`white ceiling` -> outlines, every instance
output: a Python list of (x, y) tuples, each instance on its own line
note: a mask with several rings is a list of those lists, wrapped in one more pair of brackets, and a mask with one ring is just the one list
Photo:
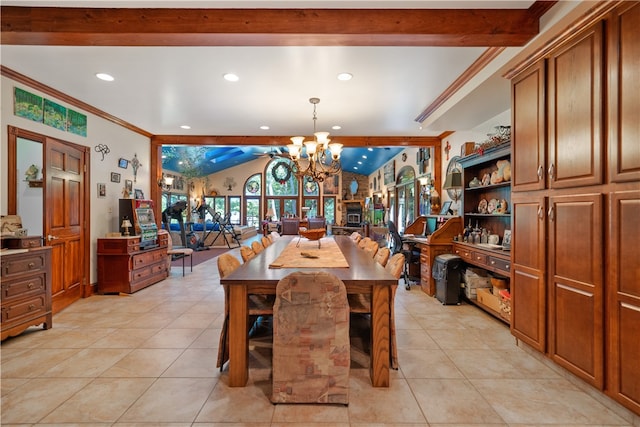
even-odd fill
[[(517, 48), (508, 49), (483, 71), (486, 75), (467, 85), (446, 105), (421, 124), (414, 120), (428, 106), (486, 50), (482, 47), (315, 47), (298, 46), (278, 47), (107, 47), (17, 46), (1, 45), (0, 62), (5, 66), (154, 134), (167, 135), (308, 135), (313, 130), (311, 97), (319, 97), (317, 129), (331, 131), (333, 136), (434, 136), (445, 130), (470, 129), (507, 110), (510, 102), (508, 82), (495, 74), (501, 65), (518, 52)], [(180, 2), (142, 1), (2, 1), (3, 5), (101, 7), (231, 7), (341, 8), (528, 8), (534, 1), (298, 1), (184, 1)], [(115, 82), (104, 82), (94, 77), (99, 71), (115, 76)], [(233, 83), (225, 81), (222, 76), (227, 71), (239, 75), (240, 81)], [(338, 81), (336, 77), (339, 72), (353, 73), (353, 80), (346, 82)], [(480, 99), (483, 105), (473, 106), (472, 99)], [(180, 125), (191, 125), (191, 130), (181, 130)], [(341, 130), (330, 130), (332, 125), (341, 125)], [(260, 130), (261, 125), (268, 125), (270, 130)]]

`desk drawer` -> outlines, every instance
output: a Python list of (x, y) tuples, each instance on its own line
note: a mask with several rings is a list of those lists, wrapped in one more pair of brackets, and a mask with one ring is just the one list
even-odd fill
[(471, 256), (472, 261), (477, 265), (487, 265), (487, 258), (488, 258), (486, 254), (480, 252), (472, 251)]
[(132, 267), (134, 270), (141, 267), (157, 261), (164, 260), (167, 255), (166, 251), (161, 249), (162, 250), (151, 250), (148, 252), (137, 254), (132, 257), (133, 266)]
[(508, 275), (510, 272), (510, 261), (495, 257), (490, 256), (489, 259), (489, 266), (490, 266), (496, 269), (503, 271)]
[(39, 252), (41, 253), (26, 253), (18, 259), (13, 257), (9, 260), (5, 261), (3, 260), (2, 264), (1, 275), (4, 279), (18, 276), (20, 275), (44, 271), (46, 263), (45, 258), (45, 253)]
[(472, 253), (470, 250), (465, 249), (461, 249), (457, 247), (454, 249), (454, 253), (459, 256), (464, 260), (467, 261), (471, 261), (473, 260)]
[(45, 292), (46, 288), (45, 278), (43, 274), (18, 279), (8, 282), (2, 283), (2, 302), (5, 303), (20, 298), (37, 295)]
[(13, 304), (2, 304), (2, 323), (6, 323), (15, 321), (39, 316), (47, 312), (46, 303), (46, 295), (44, 294), (24, 300), (21, 300)]

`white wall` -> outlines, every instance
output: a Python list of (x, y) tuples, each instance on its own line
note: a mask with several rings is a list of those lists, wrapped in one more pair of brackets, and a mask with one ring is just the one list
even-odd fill
[[(118, 200), (122, 195), (125, 179), (133, 180), (133, 172), (131, 166), (127, 169), (118, 168), (117, 163), (120, 157), (132, 159), (136, 153), (141, 165), (137, 174), (137, 182), (132, 186), (142, 190), (147, 197), (150, 193), (150, 149), (149, 138), (70, 105), (43, 93), (3, 76), (0, 84), (1, 102), (1, 113), (0, 184), (0, 214), (7, 215), (7, 176), (8, 165), (7, 160), (8, 138), (7, 126), (13, 126), (90, 148), (90, 175), (87, 184), (91, 188), (90, 205), (90, 226), (89, 237), (91, 244), (90, 283), (95, 283), (97, 272), (97, 258), (96, 254), (97, 238), (105, 236), (109, 232), (118, 232)], [(87, 136), (83, 137), (13, 115), (13, 93), (16, 86), (49, 99), (87, 115)], [(97, 198), (97, 183), (106, 183), (107, 193), (105, 198)], [(101, 154), (95, 151), (97, 144), (106, 144), (110, 150), (103, 160)], [(110, 182), (111, 172), (121, 173), (121, 182), (117, 184)]]

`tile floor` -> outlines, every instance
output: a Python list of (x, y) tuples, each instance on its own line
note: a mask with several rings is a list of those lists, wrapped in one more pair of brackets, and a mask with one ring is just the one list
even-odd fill
[(353, 350), (349, 407), (325, 405), (272, 405), (269, 400), (270, 386), (269, 351), (262, 340), (252, 341), (250, 380), (246, 388), (228, 388), (228, 374), (215, 368), (223, 308), (223, 292), (219, 282), (215, 258), (197, 266), (183, 279), (180, 268), (173, 268), (169, 279), (129, 296), (95, 296), (79, 301), (54, 317), (54, 327), (47, 331), (33, 327), (20, 336), (1, 343), (1, 425), (149, 426), (162, 424), (168, 426), (340, 427), (353, 426), (391, 427), (440, 426), (639, 426), (638, 417), (529, 352), (517, 347), (507, 326), (472, 305), (444, 306), (415, 287), (412, 291), (398, 290), (396, 302), (400, 370), (391, 372), (390, 388), (371, 388), (364, 354)]

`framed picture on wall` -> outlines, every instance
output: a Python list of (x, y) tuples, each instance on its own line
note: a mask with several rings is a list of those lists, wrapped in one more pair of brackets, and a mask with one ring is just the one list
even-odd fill
[(338, 175), (334, 175), (327, 178), (323, 183), (323, 194), (339, 194), (339, 177)]
[(118, 162), (118, 167), (125, 169), (127, 169), (129, 164), (129, 160), (122, 158), (120, 158)]
[(105, 198), (106, 196), (106, 184), (104, 183), (98, 183), (97, 186), (97, 190), (98, 198)]
[(120, 183), (121, 179), (121, 173), (111, 172), (111, 182), (118, 183)]
[(386, 185), (393, 184), (395, 181), (395, 161), (390, 162), (384, 166), (384, 184)]

